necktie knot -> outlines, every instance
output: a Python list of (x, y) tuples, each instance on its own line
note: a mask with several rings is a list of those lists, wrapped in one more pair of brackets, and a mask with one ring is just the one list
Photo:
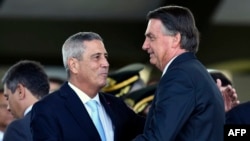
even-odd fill
[(93, 112), (98, 110), (97, 105), (98, 107), (97, 103), (98, 105), (97, 101), (93, 100), (89, 100), (87, 103), (87, 104)]

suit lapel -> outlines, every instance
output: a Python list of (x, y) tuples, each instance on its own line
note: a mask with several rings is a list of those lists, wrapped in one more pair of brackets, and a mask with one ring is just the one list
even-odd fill
[[(110, 118), (111, 122), (112, 122), (112, 126), (114, 133), (114, 140), (117, 140), (117, 136), (115, 135), (119, 134), (115, 132), (117, 131), (116, 129), (118, 124), (117, 115), (116, 117), (113, 111), (112, 112), (112, 101), (109, 101), (111, 100), (106, 97), (108, 97), (107, 94), (100, 92), (99, 95), (100, 100), (106, 112)], [(113, 105), (113, 106), (117, 106), (118, 105)]]
[(105, 94), (100, 92), (99, 95), (100, 100), (104, 108), (106, 113), (107, 113), (110, 118), (112, 123), (113, 129), (115, 129), (115, 124), (116, 126), (115, 121), (117, 121), (115, 117), (115, 115), (112, 111), (111, 108), (113, 107), (109, 105), (113, 104), (111, 102), (113, 101), (110, 101), (105, 98)]
[(66, 84), (66, 86), (64, 85), (61, 90), (61, 96), (64, 97), (65, 101), (65, 105), (68, 109), (69, 111), (82, 129), (83, 129), (83, 134), (84, 132), (88, 135), (94, 140), (99, 137), (100, 140), (100, 138), (98, 132), (95, 127), (95, 126), (92, 121), (85, 107), (79, 98), (73, 90)]

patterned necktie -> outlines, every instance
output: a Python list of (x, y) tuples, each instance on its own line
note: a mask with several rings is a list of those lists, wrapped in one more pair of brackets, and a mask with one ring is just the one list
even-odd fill
[(95, 126), (98, 131), (102, 141), (106, 141), (104, 130), (101, 122), (100, 117), (99, 119), (98, 107), (97, 108), (98, 104), (97, 101), (93, 100), (91, 100), (87, 102), (87, 104), (91, 109), (91, 116), (93, 123), (94, 121)]

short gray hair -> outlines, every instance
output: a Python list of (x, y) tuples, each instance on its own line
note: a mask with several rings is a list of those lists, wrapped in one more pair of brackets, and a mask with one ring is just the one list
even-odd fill
[(62, 50), (63, 63), (67, 73), (69, 76), (69, 68), (67, 62), (68, 59), (71, 58), (75, 58), (81, 61), (82, 55), (86, 47), (83, 43), (84, 41), (99, 40), (103, 41), (103, 40), (99, 34), (92, 32), (80, 32), (71, 36), (65, 41), (63, 45)]

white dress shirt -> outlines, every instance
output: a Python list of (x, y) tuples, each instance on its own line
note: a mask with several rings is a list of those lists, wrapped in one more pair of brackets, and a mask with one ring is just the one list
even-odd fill
[[(102, 122), (103, 130), (104, 128), (105, 136), (107, 141), (114, 141), (114, 132), (111, 120), (109, 116), (106, 112), (100, 101), (99, 96), (99, 94), (98, 94), (91, 100), (94, 100), (98, 102), (98, 110), (101, 122)], [(90, 116), (91, 110), (90, 108), (86, 103), (90, 100), (92, 99), (85, 93), (79, 89), (69, 82), (68, 81), (69, 86), (73, 89), (80, 99), (84, 105), (86, 109)]]
[(3, 140), (4, 132), (0, 131), (0, 141), (2, 141)]
[(31, 105), (27, 108), (26, 109), (24, 113), (24, 116), (28, 114), (28, 112), (30, 112), (33, 106), (34, 105)]

